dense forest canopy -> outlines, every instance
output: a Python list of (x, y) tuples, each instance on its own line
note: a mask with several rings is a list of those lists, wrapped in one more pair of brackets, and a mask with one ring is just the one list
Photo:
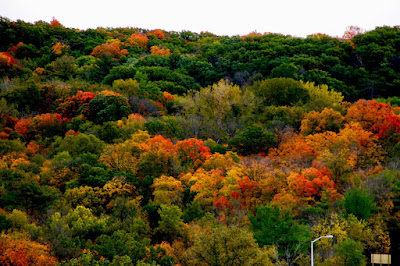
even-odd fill
[(28, 23), (0, 17), (0, 265), (308, 265), (310, 261), (310, 241), (323, 235), (334, 235), (332, 239), (322, 239), (314, 244), (315, 265), (366, 265), (371, 254), (393, 254), (393, 262), (399, 250), (400, 220), (400, 27), (377, 27), (368, 33), (353, 25), (339, 38), (320, 33), (301, 38), (284, 35), (252, 32), (245, 36), (218, 36), (209, 32), (180, 32), (134, 28), (102, 28), (81, 30), (64, 27), (59, 21)]

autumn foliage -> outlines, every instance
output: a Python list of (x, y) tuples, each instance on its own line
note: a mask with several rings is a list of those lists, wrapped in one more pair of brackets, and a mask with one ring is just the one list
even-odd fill
[(151, 54), (162, 55), (167, 55), (171, 53), (169, 49), (162, 48), (158, 46), (152, 46), (150, 49)]
[(57, 42), (52, 46), (52, 50), (54, 54), (58, 55), (65, 54), (68, 50), (70, 47), (70, 46), (61, 42)]
[(307, 197), (312, 198), (315, 200), (319, 200), (323, 196), (322, 192), (329, 193), (329, 198), (332, 200), (336, 199), (337, 192), (335, 188), (335, 183), (330, 177), (330, 173), (323, 169), (322, 171), (315, 168), (309, 168), (304, 170), (303, 174), (296, 174), (294, 173), (288, 177), (288, 182), (289, 188), (293, 190), (297, 196)]
[[(29, 118), (25, 119), (21, 119), (16, 123), (15, 127), (15, 131), (20, 134), (26, 138), (28, 137), (28, 134), (32, 126), (33, 119), (32, 118)], [(32, 133), (33, 135), (33, 132)]]
[(380, 129), (386, 118), (390, 117), (394, 115), (392, 108), (387, 104), (377, 102), (373, 100), (360, 100), (355, 103), (348, 109), (345, 117), (346, 121), (351, 122), (359, 122), (365, 130), (370, 131), (374, 133), (379, 133)]
[(128, 52), (126, 49), (121, 49), (118, 43), (104, 43), (94, 48), (91, 54), (92, 56), (99, 57), (107, 55), (109, 55), (113, 58), (120, 58), (120, 57), (125, 55), (129, 53)]
[(0, 263), (3, 265), (16, 265), (20, 266), (29, 265), (57, 265), (58, 262), (56, 258), (52, 256), (49, 247), (34, 241), (29, 240), (28, 236), (22, 233), (15, 233), (13, 234), (2, 234), (0, 237)]
[(147, 35), (153, 35), (160, 39), (165, 38), (165, 34), (162, 30), (158, 29), (157, 29), (147, 32)]
[(94, 94), (90, 92), (86, 92), (78, 91), (76, 95), (69, 97), (68, 97), (61, 101), (57, 108), (58, 113), (59, 112), (65, 117), (71, 118), (83, 113), (83, 114), (88, 112), (89, 104), (90, 101), (94, 98)]
[(0, 52), (0, 65), (2, 65), (4, 67), (11, 67), (15, 65), (16, 63), (16, 61), (12, 55), (11, 55), (7, 52)]
[(56, 17), (53, 17), (51, 22), (50, 23), (51, 26), (54, 27), (61, 27), (62, 26), (60, 22), (56, 19), (54, 18)]
[(146, 35), (142, 34), (133, 34), (125, 41), (125, 45), (128, 46), (136, 46), (140, 48), (147, 48), (148, 38)]
[(325, 108), (322, 112), (318, 112), (312, 111), (306, 114), (302, 120), (300, 129), (301, 133), (305, 135), (319, 133), (317, 132), (329, 131), (338, 132), (342, 125), (344, 118), (340, 113), (331, 109)]
[(302, 38), (278, 34), (253, 32), (244, 36), (218, 36), (209, 32), (151, 30), (127, 27), (80, 30), (63, 27), (59, 21), (28, 23), (0, 18), (0, 74), (0, 265), (307, 265), (310, 259), (309, 242), (323, 235), (334, 235), (333, 239), (321, 239), (314, 247), (314, 257), (318, 265), (365, 265), (370, 254), (388, 254), (399, 249), (400, 215), (399, 207), (400, 101), (397, 89), (400, 78), (400, 32), (398, 27), (378, 27), (368, 33), (352, 25), (341, 38), (319, 33)]
[(192, 167), (197, 168), (203, 164), (211, 155), (209, 148), (205, 146), (202, 140), (195, 139), (191, 139), (185, 140), (178, 142), (175, 146), (176, 151), (178, 159), (180, 160), (183, 165)]

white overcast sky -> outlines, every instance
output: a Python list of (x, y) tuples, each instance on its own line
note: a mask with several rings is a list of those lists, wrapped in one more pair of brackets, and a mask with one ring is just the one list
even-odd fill
[(39, 20), (50, 22), (53, 16), (65, 27), (84, 29), (102, 27), (137, 27), (147, 29), (161, 29), (171, 31), (189, 30), (195, 32), (208, 31), (218, 35), (242, 35), (255, 31), (262, 33), (269, 32), (302, 37), (315, 33), (325, 33), (332, 36), (342, 36), (347, 26), (353, 25), (358, 26), (366, 30), (371, 30), (378, 26), (391, 26), (400, 25), (400, 0), (244, 0), (240, 1), (232, 0), (202, 0), (198, 1), (182, 0), (129, 0), (69, 0), (65, 1), (45, 0), (0, 0), (0, 15), (14, 21), (19, 19), (29, 22), (35, 22)]

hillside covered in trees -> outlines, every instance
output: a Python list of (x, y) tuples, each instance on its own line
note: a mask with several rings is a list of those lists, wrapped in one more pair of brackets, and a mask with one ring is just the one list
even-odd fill
[(379, 27), (367, 32), (350, 26), (341, 38), (318, 34), (302, 38), (273, 34), (251, 33), (245, 36), (218, 36), (208, 32), (169, 32), (158, 29), (121, 28), (73, 29), (64, 27), (59, 21), (28, 23), (0, 17), (0, 265), (310, 265), (310, 241), (323, 235), (333, 235), (333, 239), (322, 239), (314, 244), (314, 265), (364, 265), (369, 263), (370, 254), (391, 254), (394, 262), (400, 246), (400, 211), (400, 27)]

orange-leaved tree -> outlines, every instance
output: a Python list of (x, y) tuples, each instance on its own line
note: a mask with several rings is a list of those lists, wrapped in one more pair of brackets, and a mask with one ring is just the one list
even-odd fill
[(44, 114), (38, 115), (34, 117), (32, 122), (35, 130), (36, 134), (42, 136), (51, 137), (56, 135), (60, 135), (61, 136), (65, 134), (66, 130), (66, 126), (67, 124), (70, 120), (57, 113), (52, 114), (50, 113), (46, 113)]
[[(191, 186), (190, 190), (197, 193), (195, 196), (195, 200), (199, 201), (199, 202), (206, 210), (214, 206), (214, 200), (220, 198), (220, 191), (223, 187), (225, 178), (223, 175), (223, 171), (219, 169), (208, 171), (203, 170), (205, 169), (200, 168), (193, 174), (189, 174), (190, 178), (188, 183), (195, 183)], [(183, 178), (188, 178), (184, 176)]]
[(390, 105), (383, 103), (379, 103), (374, 100), (364, 100), (362, 99), (350, 106), (344, 119), (348, 122), (356, 122), (360, 123), (363, 128), (364, 129), (373, 133), (377, 134), (380, 130), (384, 123), (387, 118), (394, 116), (393, 110)]
[(203, 141), (199, 139), (192, 138), (180, 141), (175, 145), (176, 153), (179, 160), (184, 168), (197, 168), (201, 166), (211, 155), (210, 148), (204, 145)]
[(160, 39), (165, 38), (165, 34), (162, 30), (158, 29), (157, 29), (147, 32), (147, 35), (153, 35)]
[(70, 47), (70, 46), (64, 43), (60, 42), (56, 42), (52, 47), (53, 48), (51, 48), (53, 52), (55, 55), (59, 55), (67, 53)]
[(316, 155), (316, 160), (323, 163), (331, 172), (336, 182), (339, 182), (338, 178), (360, 166), (363, 167), (373, 165), (381, 161), (383, 152), (382, 149), (378, 143), (378, 138), (373, 133), (362, 128), (360, 123), (352, 122), (348, 124), (345, 124), (343, 129), (340, 130), (339, 133), (328, 131), (307, 136), (306, 141), (309, 147), (313, 149)]
[(118, 43), (104, 43), (100, 45), (95, 47), (92, 52), (91, 55), (97, 57), (101, 57), (106, 55), (110, 55), (112, 58), (116, 58), (117, 59), (123, 56), (128, 54), (128, 51), (125, 49), (121, 49)]
[(123, 137), (127, 139), (132, 136), (132, 134), (144, 129), (144, 124), (146, 120), (143, 116), (137, 113), (132, 113), (134, 114), (129, 114), (128, 117), (117, 121), (118, 126), (122, 131)]
[(14, 128), (16, 132), (20, 134), (26, 138), (28, 140), (34, 138), (35, 134), (33, 126), (33, 118), (23, 118), (17, 121), (19, 122), (16, 123)]
[(163, 100), (165, 103), (166, 104), (167, 104), (172, 100), (177, 98), (177, 95), (173, 95), (166, 91), (164, 91), (163, 94)]
[(346, 40), (350, 40), (355, 36), (359, 34), (361, 34), (365, 32), (366, 31), (357, 26), (351, 25), (353, 26), (348, 26), (342, 37), (342, 39)]
[(348, 26), (345, 31), (342, 37), (342, 38), (345, 42), (349, 42), (353, 49), (357, 47), (356, 46), (352, 39), (356, 36), (356, 35), (365, 33), (365, 30), (364, 30), (357, 26), (355, 26), (351, 25), (353, 26)]
[(247, 208), (247, 209), (255, 211), (255, 206), (256, 208), (259, 204), (261, 198), (262, 190), (260, 186), (259, 187), (259, 182), (252, 180), (247, 176), (243, 176), (245, 177), (239, 178), (236, 181), (237, 185), (235, 190), (232, 191), (229, 195), (231, 199), (240, 201), (239, 202), (241, 207)]
[(4, 98), (0, 100), (0, 139), (4, 139), (8, 138), (15, 127), (16, 123), (17, 123), (19, 118), (13, 117), (17, 115), (17, 111), (15, 109), (13, 105), (9, 106), (8, 106), (6, 101)]
[(269, 156), (275, 164), (284, 165), (286, 164), (296, 166), (306, 167), (310, 165), (315, 158), (315, 152), (311, 146), (305, 140), (304, 136), (293, 133), (286, 133), (282, 138), (282, 140), (278, 147), (270, 150)]
[(334, 181), (330, 179), (330, 174), (324, 167), (320, 170), (316, 168), (312, 167), (303, 170), (301, 174), (295, 173), (290, 174), (287, 179), (289, 188), (294, 191), (295, 195), (301, 197), (303, 201), (307, 201), (311, 200), (314, 201), (318, 201), (324, 196), (324, 200), (330, 201), (332, 202), (338, 199), (338, 194), (336, 190)]
[(83, 113), (87, 113), (89, 109), (89, 102), (93, 99), (95, 95), (93, 93), (89, 92), (78, 91), (74, 96), (68, 97), (62, 100), (59, 100), (59, 104), (57, 108), (57, 111), (63, 115), (64, 117), (71, 118)]
[(11, 55), (7, 52), (0, 52), (0, 66), (5, 67), (11, 67), (15, 65), (16, 63), (16, 61), (12, 55)]
[(167, 139), (160, 135), (156, 135), (155, 137), (151, 138), (144, 142), (139, 145), (140, 152), (141, 152), (138, 165), (139, 167), (139, 172), (142, 176), (149, 175), (154, 177), (158, 177), (162, 174), (171, 175), (173, 174), (173, 158), (175, 158), (175, 148), (171, 140)]
[(383, 141), (385, 147), (389, 147), (389, 149), (396, 150), (398, 146), (397, 143), (399, 143), (400, 139), (400, 117), (397, 115), (390, 115), (386, 117), (386, 118), (382, 123), (379, 129), (379, 131), (376, 135), (379, 139), (383, 140)]
[(171, 53), (170, 50), (170, 49), (163, 48), (158, 46), (151, 46), (150, 50), (151, 54), (162, 55), (167, 55)]
[(54, 17), (53, 17), (50, 23), (50, 26), (55, 27), (60, 27), (63, 25)]
[(129, 47), (133, 46), (137, 46), (139, 48), (147, 49), (148, 38), (146, 35), (139, 33), (137, 34), (133, 34), (129, 37), (127, 39), (124, 44)]
[(51, 251), (47, 245), (41, 244), (37, 242), (30, 240), (29, 236), (25, 233), (14, 232), (10, 234), (4, 234), (0, 235), (0, 265), (13, 265), (17, 266), (36, 265), (57, 265), (58, 262), (56, 258), (51, 255)]
[(339, 130), (342, 126), (343, 120), (344, 122), (344, 117), (338, 112), (330, 108), (325, 108), (320, 112), (312, 111), (304, 115), (302, 120), (300, 129), (302, 134), (305, 135), (313, 134), (321, 132), (328, 131), (339, 132)]

